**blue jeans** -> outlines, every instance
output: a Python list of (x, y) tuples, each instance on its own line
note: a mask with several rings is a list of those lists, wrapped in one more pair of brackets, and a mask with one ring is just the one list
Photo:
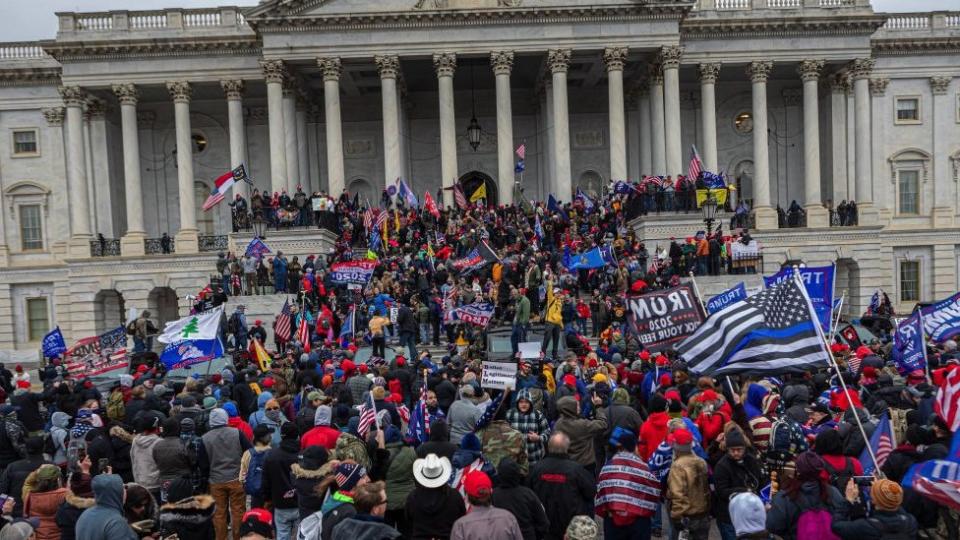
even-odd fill
[(399, 344), (401, 347), (405, 345), (408, 347), (409, 354), (409, 358), (411, 362), (415, 362), (417, 358), (416, 343), (416, 339), (415, 334), (408, 332), (401, 332), (399, 338)]
[(511, 340), (512, 352), (515, 356), (519, 351), (519, 343), (527, 341), (527, 330), (525, 326), (520, 324), (513, 324), (512, 327)]
[(277, 540), (295, 540), (297, 537), (297, 531), (299, 523), (299, 508), (293, 508), (291, 509), (274, 509), (274, 518), (277, 535)]
[(576, 322), (577, 322), (578, 333), (582, 335), (587, 335), (587, 319), (585, 318), (578, 317)]
[(621, 527), (615, 526), (611, 518), (604, 518), (603, 524), (604, 540), (649, 540), (651, 537), (651, 518), (638, 518), (631, 525)]
[(736, 533), (735, 528), (732, 523), (724, 523), (717, 521), (717, 526), (719, 530), (720, 534), (722, 540), (736, 540), (737, 536)]
[(425, 344), (429, 342), (431, 326), (430, 323), (419, 323), (420, 333), (420, 342)]

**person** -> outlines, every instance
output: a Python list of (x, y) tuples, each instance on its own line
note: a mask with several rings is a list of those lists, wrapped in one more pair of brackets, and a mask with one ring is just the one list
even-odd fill
[(766, 520), (766, 528), (772, 534), (778, 535), (787, 540), (805, 540), (797, 537), (798, 524), (803, 519), (809, 522), (811, 527), (817, 525), (815, 533), (825, 534), (832, 520), (831, 515), (835, 514), (843, 505), (843, 497), (837, 489), (829, 484), (827, 476), (823, 472), (825, 468), (822, 458), (812, 451), (806, 451), (797, 456), (795, 463), (795, 475), (784, 487), (773, 496)]
[(60, 530), (56, 522), (56, 514), (59, 507), (65, 500), (67, 491), (61, 484), (61, 473), (60, 468), (52, 464), (44, 464), (28, 476), (23, 486), (23, 515), (27, 518), (35, 518), (39, 519), (39, 525), (36, 529), (35, 536), (37, 540), (55, 540), (61, 537)]
[(501, 461), (497, 471), (498, 484), (494, 489), (491, 501), (494, 506), (508, 511), (516, 518), (524, 540), (533, 540), (544, 537), (548, 533), (549, 523), (545, 511), (537, 496), (530, 488), (523, 484), (524, 478), (519, 466), (511, 458), (506, 458)]
[(728, 504), (734, 494), (744, 492), (757, 492), (761, 487), (761, 465), (759, 461), (752, 453), (748, 451), (746, 437), (739, 427), (734, 424), (725, 432), (724, 439), (726, 453), (714, 467), (714, 479), (717, 496), (717, 505), (714, 512), (722, 540), (735, 540), (737, 533), (730, 516)]
[[(26, 457), (10, 464), (0, 476), (0, 493), (15, 494), (21, 494), (27, 477), (44, 464), (49, 462), (44, 456), (43, 439), (39, 437), (31, 437), (26, 440)], [(14, 508), (14, 515), (21, 515), (23, 508), (23, 497), (15, 497), (16, 501)]]
[(425, 540), (449, 537), (456, 520), (466, 514), (466, 507), (463, 499), (459, 493), (448, 485), (452, 472), (452, 466), (448, 458), (429, 453), (425, 458), (417, 459), (413, 465), (413, 473), (417, 485), (407, 498), (405, 508), (410, 527), (409, 539), (414, 540)]
[(507, 412), (507, 420), (512, 428), (524, 435), (525, 439), (527, 460), (531, 466), (542, 459), (545, 453), (545, 443), (551, 432), (548, 420), (545, 414), (533, 407), (533, 392), (528, 388), (522, 388), (517, 394), (516, 406)]
[(371, 334), (372, 352), (372, 356), (381, 357), (385, 357), (385, 348), (386, 340), (384, 330), (386, 326), (390, 324), (390, 319), (383, 316), (381, 311), (377, 311), (373, 317), (369, 320), (368, 325)]
[(459, 445), (463, 436), (474, 431), (477, 423), (484, 411), (473, 401), (475, 397), (475, 388), (470, 384), (463, 384), (459, 390), (460, 399), (453, 402), (450, 406), (447, 416), (447, 421), (450, 427), (450, 439), (453, 444)]
[(468, 500), (472, 507), (470, 513), (458, 519), (454, 524), (450, 536), (451, 540), (522, 540), (523, 536), (516, 518), (509, 512), (491, 505), (493, 486), (492, 482), (488, 475), (481, 471), (474, 471), (468, 474), (464, 482)]
[(870, 487), (870, 497), (874, 510), (870, 516), (853, 519), (853, 511), (860, 499), (860, 490), (852, 478), (848, 482), (845, 492), (845, 498), (840, 504), (832, 524), (832, 531), (843, 540), (863, 540), (905, 538), (916, 538), (918, 529), (917, 519), (912, 515), (904, 511), (901, 506), (903, 501), (903, 490), (899, 484), (887, 479), (874, 479)]
[(162, 438), (152, 447), (152, 455), (156, 468), (160, 485), (160, 503), (168, 502), (166, 492), (169, 483), (174, 479), (191, 476), (198, 457), (190, 452), (180, 439), (180, 422), (177, 418), (173, 417), (163, 421)]
[(569, 456), (570, 438), (566, 433), (557, 431), (548, 440), (546, 457), (531, 468), (527, 481), (529, 486), (535, 493), (544, 507), (550, 524), (546, 538), (552, 540), (562, 539), (572, 516), (580, 514), (592, 514), (596, 486), (593, 476)]
[(331, 451), (336, 447), (337, 441), (341, 434), (339, 430), (332, 427), (332, 410), (330, 406), (322, 405), (317, 407), (314, 416), (314, 427), (305, 433), (301, 439), (300, 443), (301, 449), (305, 449), (310, 446), (319, 445)]
[(401, 533), (384, 522), (387, 500), (384, 482), (374, 482), (365, 484), (358, 487), (353, 497), (356, 510), (355, 514), (341, 521), (333, 528), (331, 536), (332, 540), (387, 540), (401, 537)]
[(656, 512), (659, 506), (660, 492), (660, 480), (651, 473), (646, 462), (636, 454), (637, 439), (633, 432), (625, 431), (617, 437), (613, 456), (601, 469), (598, 479), (598, 489), (595, 500), (595, 513), (603, 518), (604, 540), (648, 540), (651, 536), (651, 518)]
[(367, 469), (363, 466), (354, 462), (344, 462), (337, 465), (332, 478), (332, 482), (328, 481), (324, 484), (329, 485), (335, 482), (336, 488), (324, 503), (321, 509), (323, 515), (321, 540), (331, 540), (333, 529), (341, 522), (357, 513), (354, 498), (354, 492), (358, 487), (368, 483)]
[(193, 495), (193, 482), (188, 478), (180, 477), (169, 482), (166, 492), (168, 502), (161, 506), (157, 522), (158, 531), (161, 538), (175, 537), (181, 540), (214, 540), (216, 533), (214, 522), (215, 504), (213, 498), (206, 494)]
[(526, 449), (527, 434), (522, 433), (512, 427), (506, 420), (508, 405), (503, 404), (502, 399), (490, 402), (485, 409), (484, 418), (493, 418), (488, 424), (484, 425), (482, 420), (477, 424), (478, 430), (476, 434), (480, 439), (485, 461), (491, 464), (494, 468), (498, 466), (501, 460), (507, 457), (514, 459), (525, 474), (528, 470), (528, 463)]
[(264, 459), (263, 466), (261, 496), (263, 500), (271, 501), (273, 505), (273, 518), (276, 523), (277, 537), (282, 540), (291, 539), (295, 537), (299, 520), (299, 512), (292, 477), (291, 466), (296, 463), (300, 447), (299, 442), (299, 433), (294, 423), (288, 422), (281, 426), (281, 440), (279, 446), (268, 451)]
[(674, 457), (667, 480), (667, 490), (666, 497), (669, 502), (670, 515), (675, 539), (680, 530), (687, 529), (691, 540), (708, 540), (710, 525), (710, 507), (707, 463), (692, 452), (693, 435), (687, 429), (679, 429), (672, 434), (674, 438)]
[(27, 433), (25, 428), (21, 422), (19, 422), (17, 415), (19, 409), (13, 405), (5, 404), (0, 406), (0, 471), (5, 470), (10, 464), (26, 455), (25, 442)]
[(515, 357), (519, 351), (519, 343), (527, 341), (527, 330), (529, 326), (531, 304), (529, 298), (523, 293), (522, 289), (511, 287), (511, 296), (514, 301), (514, 317), (512, 322), (511, 341), (512, 353)]
[(57, 510), (55, 520), (60, 530), (61, 540), (76, 540), (76, 525), (79, 518), (85, 510), (94, 506), (95, 502), (92, 486), (92, 478), (89, 473), (91, 463), (88, 456), (80, 462), (80, 471), (70, 475), (69, 489), (65, 496), (64, 501)]
[(245, 494), (239, 479), (240, 462), (244, 452), (252, 447), (249, 441), (238, 429), (228, 426), (228, 414), (223, 408), (215, 408), (210, 412), (209, 423), (210, 429), (201, 438), (208, 464), (206, 468), (209, 472), (209, 489), (215, 503), (214, 523), (217, 540), (226, 540), (228, 529), (228, 509), (234, 540), (238, 540), (240, 523), (246, 505)]
[(399, 330), (399, 347), (407, 346), (411, 359), (417, 357), (416, 345), (416, 341), (418, 333), (418, 324), (415, 316), (411, 308), (404, 304), (399, 307), (396, 324)]
[(571, 458), (583, 466), (592, 474), (596, 467), (596, 454), (594, 446), (595, 439), (606, 432), (608, 424), (606, 410), (603, 406), (603, 399), (595, 393), (590, 397), (595, 409), (595, 419), (582, 418), (580, 402), (572, 396), (566, 396), (557, 400), (556, 407), (560, 417), (555, 424), (554, 429), (565, 433), (571, 442), (569, 450)]
[(239, 532), (241, 540), (269, 540), (274, 538), (274, 534), (273, 517), (268, 510), (261, 508), (252, 508), (244, 514)]
[(245, 451), (240, 461), (239, 479), (244, 488), (245, 494), (251, 496), (252, 507), (262, 506), (264, 500), (262, 489), (263, 465), (267, 452), (271, 449), (272, 429), (264, 424), (253, 429), (253, 447)]
[(109, 474), (100, 474), (93, 478), (92, 485), (95, 501), (95, 505), (82, 513), (76, 524), (76, 540), (138, 540), (138, 536), (126, 521), (123, 510), (124, 486), (122, 480), (119, 475)]
[(563, 321), (561, 313), (561, 308), (563, 301), (563, 296), (560, 292), (560, 288), (554, 288), (552, 279), (548, 277), (545, 282), (546, 294), (546, 313), (544, 317), (545, 326), (544, 329), (544, 337), (541, 346), (541, 353), (545, 354), (552, 339), (552, 354), (549, 358), (558, 359), (558, 346), (560, 338)]
[(729, 503), (728, 509), (735, 532), (737, 540), (768, 540), (772, 537), (766, 530), (766, 510), (763, 502), (757, 494), (750, 492), (740, 492), (733, 495)]

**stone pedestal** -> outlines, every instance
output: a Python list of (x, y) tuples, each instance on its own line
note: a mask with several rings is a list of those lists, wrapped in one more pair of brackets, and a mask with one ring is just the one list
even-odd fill
[(807, 219), (807, 228), (818, 228), (829, 227), (829, 213), (821, 204), (813, 204), (805, 207)]
[(141, 256), (145, 255), (145, 245), (144, 241), (146, 237), (145, 233), (141, 232), (135, 232), (131, 231), (122, 237), (120, 241), (121, 256)]
[(199, 252), (199, 237), (198, 230), (182, 229), (175, 235), (175, 252), (178, 254), (194, 254)]
[(92, 235), (73, 235), (68, 242), (68, 254), (70, 258), (91, 258), (91, 253), (90, 242), (93, 238)]
[(762, 207), (758, 207), (754, 209), (755, 225), (755, 230), (765, 230), (778, 229), (779, 226), (777, 212), (773, 207), (767, 206)]
[(932, 208), (932, 225), (933, 229), (950, 228), (954, 227), (954, 209), (950, 207), (943, 207), (941, 206)]

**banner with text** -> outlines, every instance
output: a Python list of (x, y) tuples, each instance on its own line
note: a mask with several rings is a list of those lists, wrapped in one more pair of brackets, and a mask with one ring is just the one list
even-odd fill
[(114, 370), (126, 369), (128, 365), (125, 328), (121, 326), (114, 330), (98, 336), (94, 336), (80, 339), (67, 352), (66, 369), (71, 376), (77, 378), (98, 376)]
[(331, 278), (333, 282), (342, 284), (347, 283), (366, 285), (371, 278), (377, 265), (377, 261), (365, 260), (352, 260), (331, 265)]
[(450, 311), (448, 320), (468, 323), (483, 327), (488, 325), (493, 315), (495, 308), (493, 304), (487, 303), (479, 303), (465, 305)]
[(949, 298), (928, 306), (921, 308), (924, 330), (931, 340), (938, 344), (960, 335), (960, 291)]
[[(835, 269), (833, 265), (819, 267), (807, 267), (799, 268), (800, 276), (804, 284), (812, 304), (825, 331), (829, 330), (832, 322)], [(787, 267), (772, 276), (763, 276), (765, 288), (771, 288), (792, 277), (794, 271), (793, 267)]]
[(674, 288), (658, 291), (639, 296), (627, 297), (627, 306), (629, 310), (629, 318), (632, 330), (646, 349), (655, 352), (663, 350), (692, 334), (704, 320), (704, 314), (692, 288), (689, 284)]
[(900, 322), (894, 334), (894, 342), (890, 357), (894, 360), (899, 373), (904, 376), (913, 371), (925, 369), (925, 364), (923, 330), (920, 324), (920, 317), (918, 313), (914, 313), (911, 317)]
[(706, 304), (708, 314), (712, 314), (717, 312), (732, 304), (743, 300), (747, 298), (746, 288), (743, 281), (736, 286), (712, 297)]
[(185, 368), (219, 358), (223, 356), (223, 348), (219, 338), (207, 340), (186, 340), (178, 343), (168, 344), (162, 352), (160, 358), (168, 370)]

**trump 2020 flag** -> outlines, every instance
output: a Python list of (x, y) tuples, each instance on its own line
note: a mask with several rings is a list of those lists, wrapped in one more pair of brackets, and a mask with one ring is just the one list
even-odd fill
[[(825, 331), (830, 329), (833, 310), (833, 301), (835, 270), (834, 265), (819, 267), (804, 267), (799, 269), (800, 275), (806, 289), (807, 294)], [(793, 268), (788, 267), (769, 277), (763, 277), (765, 287), (769, 288), (793, 277), (794, 272)]]
[(256, 259), (260, 258), (264, 255), (271, 252), (268, 246), (259, 238), (253, 238), (248, 245), (245, 252), (246, 255)]
[(408, 206), (415, 207), (419, 205), (418, 199), (414, 192), (408, 187), (405, 181), (401, 179), (400, 184), (398, 195), (400, 198), (404, 199)]
[(809, 298), (798, 277), (794, 276), (749, 298), (731, 305), (709, 317), (696, 331), (677, 346), (677, 351), (692, 372), (702, 375), (727, 375), (745, 372), (760, 374), (781, 374), (787, 372), (804, 372), (813, 367), (827, 366), (829, 355), (817, 325), (817, 320)]
[(905, 488), (909, 488), (927, 498), (956, 510), (960, 510), (960, 431), (955, 430), (950, 449), (946, 459), (938, 459), (921, 462), (912, 466), (904, 477), (901, 484)]
[(223, 356), (223, 348), (219, 338), (207, 340), (186, 340), (176, 343), (168, 344), (161, 353), (160, 358), (168, 370), (186, 368), (201, 363), (214, 360)]
[(223, 311), (223, 306), (189, 316), (167, 323), (163, 333), (158, 337), (158, 341), (165, 343), (176, 343), (186, 340), (209, 340), (217, 337)]
[(924, 352), (923, 328), (921, 324), (919, 313), (914, 313), (912, 316), (900, 322), (894, 334), (894, 342), (891, 352), (891, 356), (895, 363), (898, 371), (902, 376), (916, 370), (924, 370), (926, 366)]
[(59, 327), (56, 327), (44, 336), (42, 342), (42, 348), (44, 357), (49, 358), (54, 358), (68, 351), (64, 338)]
[(888, 413), (885, 411), (881, 416), (879, 422), (870, 439), (869, 444), (870, 448), (876, 457), (876, 463), (873, 459), (869, 450), (865, 447), (859, 458), (860, 461), (863, 466), (863, 475), (874, 475), (876, 471), (882, 467), (889, 455), (896, 446), (895, 436), (894, 436)]
[(960, 291), (952, 296), (935, 304), (921, 308), (924, 329), (932, 341), (936, 343), (941, 343), (960, 335)]
[(738, 285), (719, 294), (711, 298), (706, 305), (708, 314), (712, 314), (719, 311), (728, 306), (747, 298), (745, 283), (741, 282)]

